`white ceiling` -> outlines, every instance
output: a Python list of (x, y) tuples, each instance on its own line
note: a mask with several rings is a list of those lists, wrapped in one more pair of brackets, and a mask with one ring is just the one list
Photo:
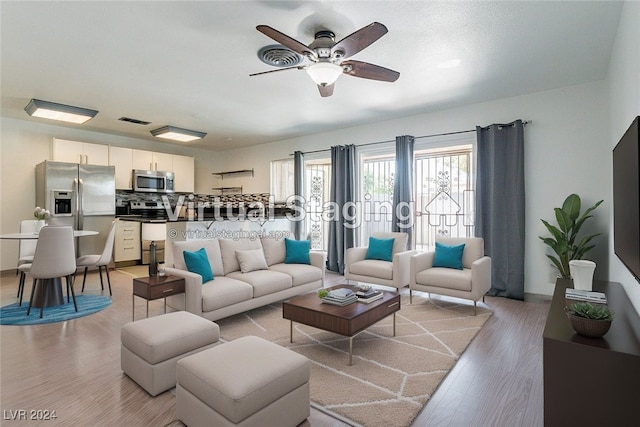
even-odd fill
[[(621, 9), (621, 2), (561, 2), (293, 1), (127, 2), (1, 2), (1, 116), (32, 120), (23, 110), (32, 97), (101, 111), (81, 128), (139, 138), (153, 139), (149, 131), (168, 124), (206, 132), (208, 137), (189, 146), (220, 149), (257, 144), (467, 104), (604, 79)], [(339, 39), (376, 20), (387, 26), (389, 33), (351, 58), (397, 70), (402, 74), (396, 83), (377, 82), (344, 75), (337, 80), (333, 97), (321, 98), (314, 83), (304, 71), (294, 70), (249, 77), (251, 73), (272, 69), (257, 58), (256, 52), (263, 46), (276, 43), (255, 29), (258, 24), (266, 24), (308, 45), (317, 29), (331, 29)], [(451, 69), (437, 68), (437, 63), (459, 58), (462, 65)], [(117, 121), (122, 116), (148, 121), (153, 124), (144, 126)]]

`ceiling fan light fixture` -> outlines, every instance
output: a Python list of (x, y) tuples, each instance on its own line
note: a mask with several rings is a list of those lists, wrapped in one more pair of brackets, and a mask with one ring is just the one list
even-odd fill
[(204, 138), (207, 134), (203, 132), (196, 131), (180, 128), (173, 126), (169, 125), (161, 128), (150, 131), (153, 136), (160, 138), (168, 139), (183, 142), (188, 142)]
[(78, 124), (84, 123), (97, 115), (99, 111), (90, 109), (78, 107), (41, 100), (35, 99), (31, 99), (27, 106), (24, 109), (30, 116), (55, 120)]
[(315, 83), (321, 86), (328, 86), (333, 84), (343, 72), (343, 68), (339, 65), (328, 62), (320, 62), (313, 64), (306, 68), (307, 72)]

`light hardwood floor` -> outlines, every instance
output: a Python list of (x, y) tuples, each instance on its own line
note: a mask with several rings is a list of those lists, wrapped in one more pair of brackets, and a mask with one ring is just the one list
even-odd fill
[[(120, 328), (131, 320), (131, 298), (132, 276), (112, 270), (113, 303), (110, 307), (96, 314), (67, 322), (33, 326), (0, 326), (0, 405), (3, 417), (0, 422), (4, 426), (34, 425), (29, 421), (9, 421), (13, 410), (44, 410), (55, 411), (57, 418), (42, 425), (79, 426), (181, 426), (175, 417), (175, 396), (168, 391), (153, 398), (120, 371)], [(547, 298), (533, 298), (526, 302), (487, 297), (486, 304), (494, 313), (413, 423), (414, 426), (543, 426), (542, 354), (542, 332), (549, 306)], [(17, 277), (6, 271), (0, 278), (0, 304), (5, 305), (16, 301)], [(310, 418), (302, 425), (317, 427), (342, 427), (346, 424), (316, 410), (312, 409)], [(85, 294), (101, 294), (97, 273), (89, 274)], [(162, 300), (150, 302), (150, 316), (163, 313)], [(144, 317), (145, 301), (136, 297), (136, 319)], [(327, 274), (327, 286), (343, 282), (342, 276)], [(25, 294), (31, 291), (28, 283)]]

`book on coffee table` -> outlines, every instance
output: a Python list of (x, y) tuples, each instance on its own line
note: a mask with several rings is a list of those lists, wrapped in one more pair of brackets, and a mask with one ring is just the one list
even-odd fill
[(366, 303), (370, 303), (377, 300), (382, 298), (384, 294), (380, 291), (375, 291), (373, 292), (369, 292), (368, 294), (364, 295), (358, 295), (357, 298), (359, 302)]
[(359, 300), (358, 299), (355, 294), (353, 294), (349, 297), (344, 298), (340, 298), (332, 297), (331, 294), (321, 299), (323, 304), (324, 303), (339, 306), (344, 306), (355, 302)]

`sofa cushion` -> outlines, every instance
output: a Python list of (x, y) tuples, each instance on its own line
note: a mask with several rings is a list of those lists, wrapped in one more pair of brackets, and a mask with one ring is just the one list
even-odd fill
[(183, 251), (195, 251), (203, 247), (205, 248), (212, 271), (214, 275), (219, 276), (223, 274), (223, 269), (219, 243), (217, 239), (204, 239), (202, 240), (176, 241), (172, 242), (172, 248), (174, 267), (186, 271), (187, 268), (184, 262)]
[(448, 245), (458, 245), (462, 243), (465, 243), (462, 259), (463, 268), (471, 268), (472, 263), (484, 256), (484, 239), (477, 237), (469, 238), (439, 237), (435, 241)]
[(434, 267), (422, 271), (416, 274), (416, 283), (419, 285), (431, 286), (464, 291), (471, 291), (471, 270), (469, 269), (460, 270), (447, 268)]
[(350, 273), (355, 274), (391, 280), (393, 279), (393, 263), (379, 260), (365, 260), (367, 259), (350, 264), (349, 269)]
[(238, 262), (242, 273), (246, 273), (257, 270), (262, 270), (268, 268), (262, 249), (254, 249), (250, 250), (239, 250), (235, 251)]
[(408, 241), (408, 237), (407, 233), (401, 232), (373, 232), (372, 236), (379, 239), (386, 239), (393, 238), (395, 239), (393, 247), (393, 255), (407, 250)]
[(373, 237), (369, 237), (368, 249), (365, 258), (367, 259), (380, 260), (390, 262), (392, 261), (393, 248), (395, 240), (395, 238), (381, 239)]
[(285, 238), (286, 255), (284, 263), (289, 264), (310, 264), (310, 259), (309, 255), (310, 249), (310, 241), (306, 240), (299, 241)]
[(433, 267), (453, 268), (454, 269), (462, 270), (463, 266), (462, 259), (465, 246), (464, 243), (456, 245), (446, 245), (437, 241), (435, 244), (435, 254), (433, 262)]
[(289, 264), (282, 263), (278, 264), (275, 264), (269, 267), (269, 269), (287, 274), (292, 277), (293, 287), (317, 281), (322, 279), (322, 271), (315, 266), (302, 264)]
[(218, 276), (214, 281), (210, 281), (204, 284), (202, 288), (202, 308), (203, 312), (208, 312), (238, 303), (249, 300), (253, 297), (253, 290), (252, 286), (245, 282), (222, 276)]
[(232, 272), (240, 271), (240, 266), (235, 253), (236, 250), (262, 249), (260, 240), (254, 239), (220, 239), (219, 242), (222, 259), (223, 274), (226, 275)]
[(285, 262), (286, 253), (286, 249), (284, 239), (279, 239), (267, 237), (262, 237), (261, 242), (265, 258), (268, 266)]
[(183, 253), (184, 261), (188, 271), (199, 274), (202, 278), (202, 282), (205, 283), (214, 279), (214, 275), (210, 266), (205, 248), (204, 247), (194, 252), (184, 250)]
[(275, 271), (267, 270), (260, 270), (247, 273), (236, 272), (230, 273), (227, 277), (246, 282), (253, 287), (253, 297), (255, 298), (277, 292), (292, 287), (292, 278), (287, 274)]

